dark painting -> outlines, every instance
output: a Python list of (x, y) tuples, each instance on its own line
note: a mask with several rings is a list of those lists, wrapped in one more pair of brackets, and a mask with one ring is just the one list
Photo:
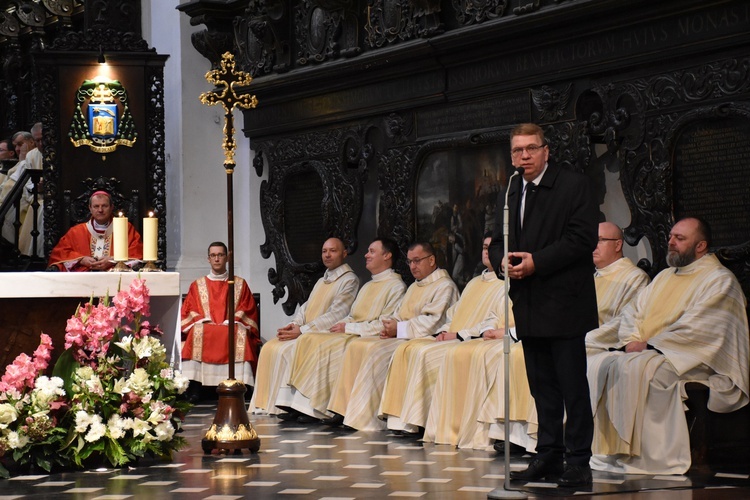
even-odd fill
[(483, 234), (494, 231), (497, 194), (505, 188), (509, 167), (509, 156), (506, 149), (498, 145), (430, 153), (425, 159), (417, 183), (417, 236), (420, 241), (429, 241), (435, 247), (439, 266), (448, 271), (460, 289), (483, 269), (481, 258)]

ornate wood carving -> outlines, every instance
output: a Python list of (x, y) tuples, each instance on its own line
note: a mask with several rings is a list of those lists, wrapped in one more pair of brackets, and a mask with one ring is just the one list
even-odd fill
[(167, 222), (166, 193), (165, 129), (164, 104), (164, 75), (163, 66), (148, 66), (145, 74), (148, 80), (147, 91), (146, 125), (149, 138), (148, 163), (146, 168), (150, 192), (146, 194), (149, 206), (153, 209), (158, 220), (158, 259), (162, 268), (166, 270), (166, 260), (167, 238), (166, 230)]
[(270, 73), (274, 71), (281, 73), (286, 71), (290, 68), (291, 60), (291, 53), (289, 35), (289, 7), (280, 0), (272, 0), (267, 2), (251, 1), (242, 17), (234, 18), (234, 36), (236, 40), (238, 54), (237, 61), (240, 68), (249, 73), (254, 77)]
[(296, 44), (299, 48), (297, 52), (297, 64), (304, 65), (313, 62), (317, 63), (337, 57), (341, 54), (349, 56), (357, 55), (360, 51), (356, 13), (349, 9), (350, 2), (346, 1), (329, 2), (317, 0), (303, 0), (295, 9), (295, 26)]
[[(324, 270), (321, 262), (295, 262), (285, 240), (283, 230), (285, 226), (284, 195), (287, 180), (298, 173), (313, 171), (318, 174), (322, 183), (324, 195), (321, 204), (325, 234), (321, 235), (320, 245), (326, 237), (335, 235), (343, 239), (349, 251), (355, 251), (358, 244), (356, 231), (362, 208), (363, 186), (365, 182), (370, 149), (365, 142), (363, 130), (342, 130), (338, 129), (313, 133), (296, 137), (262, 142), (253, 146), (269, 164), (269, 179), (261, 184), (261, 214), (266, 234), (266, 242), (260, 247), (263, 257), (275, 256), (276, 268), (268, 271), (269, 281), (273, 286), (274, 303), (287, 296), (282, 309), (290, 315), (297, 306), (305, 301), (313, 285)], [(346, 169), (345, 164), (353, 164), (353, 168)]]
[[(261, 77), (253, 83), (268, 94), (266, 114), (281, 117), (265, 130), (250, 121), (256, 155), (254, 166), (259, 176), (267, 166), (270, 180), (263, 187), (267, 239), (262, 253), (276, 256), (276, 268), (269, 272), (279, 300), (289, 288), (287, 311), (307, 295), (316, 269), (295, 268), (284, 248), (283, 235), (274, 234), (282, 224), (283, 179), (295, 168), (317, 171), (329, 192), (342, 172), (356, 172), (359, 180), (376, 164), (379, 201), (378, 234), (394, 236), (403, 249), (415, 236), (415, 185), (421, 160), (436, 148), (460, 148), (506, 141), (509, 128), (519, 121), (534, 121), (544, 126), (554, 160), (563, 167), (582, 172), (594, 180), (600, 203), (606, 194), (606, 172), (617, 173), (632, 220), (624, 235), (631, 246), (647, 238), (653, 259), (638, 264), (653, 275), (664, 267), (669, 229), (674, 221), (672, 158), (681, 127), (700, 116), (692, 114), (699, 107), (704, 118), (750, 101), (750, 56), (745, 58), (750, 17), (742, 1), (688, 0), (624, 7), (616, 2), (575, 2), (563, 0), (308, 0), (251, 0), (234, 21), (236, 42), (244, 69)], [(747, 276), (747, 250), (741, 245), (731, 249), (716, 249), (740, 276)], [(356, 232), (356, 217), (346, 216), (346, 230)], [(341, 58), (359, 54), (360, 62), (344, 65)], [(587, 34), (575, 28), (579, 24), (598, 28)], [(340, 70), (344, 76), (331, 86), (331, 75)], [(524, 43), (524, 35), (533, 36), (534, 44)], [(535, 20), (546, 27), (543, 34), (537, 30)], [(430, 38), (430, 43), (419, 43), (418, 38)]]
[(469, 1), (461, 0), (452, 0), (452, 4), (456, 14), (456, 19), (463, 25), (469, 25), (481, 23), (485, 21), (501, 17), (505, 12), (508, 2), (507, 0), (473, 0)]

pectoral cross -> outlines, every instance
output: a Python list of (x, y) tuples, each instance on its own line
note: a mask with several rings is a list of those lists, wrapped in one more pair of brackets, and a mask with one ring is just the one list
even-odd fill
[(234, 140), (233, 111), (235, 107), (246, 109), (251, 109), (256, 107), (258, 103), (256, 96), (248, 94), (237, 95), (237, 88), (250, 85), (252, 78), (248, 73), (235, 70), (235, 62), (234, 55), (229, 52), (225, 52), (220, 63), (220, 69), (212, 70), (206, 73), (205, 77), (208, 82), (215, 85), (216, 89), (201, 94), (200, 99), (203, 104), (212, 105), (221, 104), (225, 112), (224, 140), (222, 146), (224, 150), (225, 160), (224, 164), (227, 171), (235, 167), (234, 156), (236, 145)]

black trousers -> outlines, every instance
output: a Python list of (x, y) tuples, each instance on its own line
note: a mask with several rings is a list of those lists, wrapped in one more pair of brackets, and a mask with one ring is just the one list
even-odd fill
[[(584, 336), (572, 338), (523, 338), (522, 342), (527, 374), (531, 393), (535, 400), (539, 423), (537, 446), (537, 457), (544, 460), (562, 461), (564, 457), (568, 465), (588, 465), (591, 454), (591, 445), (593, 437), (593, 421), (587, 375), (587, 365)], [(564, 415), (568, 416), (563, 426)]]

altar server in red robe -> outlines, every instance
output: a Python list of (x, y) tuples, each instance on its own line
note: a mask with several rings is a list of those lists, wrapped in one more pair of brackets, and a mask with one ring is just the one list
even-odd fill
[[(192, 283), (181, 310), (181, 325), (183, 341), (182, 360), (183, 374), (191, 380), (190, 397), (196, 401), (201, 384), (215, 386), (228, 378), (228, 298), (227, 247), (223, 242), (214, 242), (209, 245), (208, 256), (211, 272)], [(234, 294), (235, 346), (235, 378), (249, 386), (253, 386), (260, 344), (257, 307), (251, 291), (243, 278), (235, 276)]]

